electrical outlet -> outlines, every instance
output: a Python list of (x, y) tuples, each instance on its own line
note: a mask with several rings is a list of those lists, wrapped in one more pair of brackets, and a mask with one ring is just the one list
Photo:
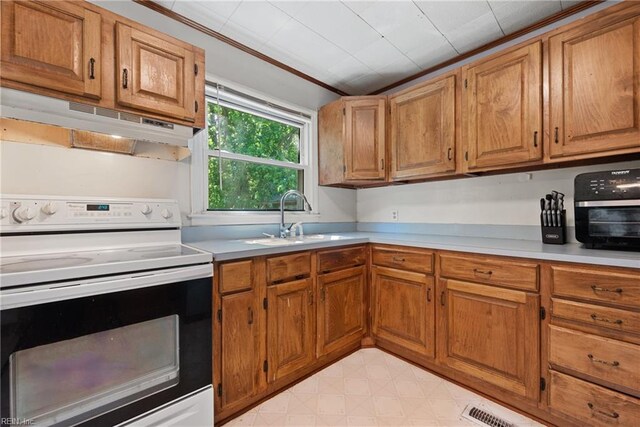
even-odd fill
[(391, 220), (397, 222), (398, 220), (399, 215), (398, 214), (398, 210), (396, 209), (392, 210), (391, 211)]

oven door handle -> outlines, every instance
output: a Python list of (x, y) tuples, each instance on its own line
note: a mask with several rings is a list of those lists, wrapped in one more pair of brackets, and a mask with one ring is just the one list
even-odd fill
[(202, 264), (193, 266), (173, 268), (161, 270), (133, 273), (117, 276), (84, 279), (59, 283), (45, 284), (15, 289), (3, 290), (0, 294), (0, 310), (4, 310), (89, 296), (123, 291), (180, 282), (213, 276), (213, 269), (212, 264)]

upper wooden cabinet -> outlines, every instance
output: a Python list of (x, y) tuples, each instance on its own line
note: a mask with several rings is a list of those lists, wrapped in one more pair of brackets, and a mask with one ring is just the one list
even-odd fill
[(84, 1), (32, 1), (1, 1), (2, 29), (0, 74), (3, 86), (67, 100), (200, 128), (205, 126), (204, 83), (204, 50), (181, 41)]
[(466, 169), (471, 170), (510, 166), (542, 159), (542, 69), (541, 42), (537, 41), (528, 45), (489, 58), (463, 68), (462, 75), (465, 87), (463, 91), (465, 158)]
[(453, 172), (456, 170), (457, 143), (459, 136), (459, 129), (457, 121), (459, 108), (458, 85), (459, 73), (455, 72), (389, 97), (390, 113), (390, 146), (391, 180), (403, 180)]
[(176, 40), (166, 39), (122, 23), (116, 22), (116, 33), (117, 102), (123, 105), (187, 120), (194, 120), (196, 109), (200, 107), (194, 97), (196, 74), (194, 53), (191, 47)]
[(83, 3), (59, 1), (55, 2), (30, 2), (2, 1), (2, 38), (1, 43), (2, 49), (0, 73), (2, 78), (39, 87), (47, 88), (64, 93), (99, 99), (101, 95), (101, 74), (102, 70), (101, 51), (101, 33), (102, 19), (99, 13), (84, 7)]
[(614, 154), (617, 149), (621, 153), (640, 147), (640, 18), (637, 11), (631, 11), (588, 22), (549, 38), (549, 128), (550, 140), (548, 144), (550, 157), (583, 156), (591, 157), (593, 153)]
[(344, 97), (321, 108), (319, 115), (319, 185), (356, 185), (384, 181), (386, 177), (385, 155), (386, 149), (385, 140), (386, 96), (370, 96), (366, 97)]

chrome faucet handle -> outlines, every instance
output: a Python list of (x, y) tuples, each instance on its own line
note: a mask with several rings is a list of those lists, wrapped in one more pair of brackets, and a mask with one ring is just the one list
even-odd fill
[(296, 222), (289, 227), (291, 231), (291, 236), (295, 237), (296, 235), (303, 236), (304, 234), (302, 226), (302, 222)]

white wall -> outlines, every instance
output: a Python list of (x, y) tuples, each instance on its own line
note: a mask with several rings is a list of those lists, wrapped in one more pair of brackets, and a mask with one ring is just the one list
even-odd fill
[(531, 180), (525, 180), (528, 174), (522, 173), (449, 180), (362, 190), (357, 191), (357, 222), (391, 222), (391, 209), (399, 210), (399, 222), (406, 223), (490, 224), (495, 225), (539, 225), (539, 199), (554, 190), (564, 193), (569, 226), (574, 226), (573, 205), (573, 181), (575, 176), (585, 172), (629, 168), (640, 168), (640, 160), (619, 163), (531, 172)]
[[(14, 193), (55, 195), (169, 198), (178, 199), (185, 224), (189, 223), (185, 215), (191, 212), (190, 199), (190, 159), (180, 162), (136, 158), (123, 155), (35, 145), (1, 142), (0, 147), (0, 192), (5, 194)], [(336, 94), (282, 70), (195, 30), (128, 0), (93, 1), (100, 6), (205, 49), (207, 79), (221, 78), (291, 104), (314, 110), (336, 98)], [(313, 208), (320, 213), (319, 222), (354, 222), (356, 215), (355, 191), (329, 188), (318, 188), (318, 205)]]

